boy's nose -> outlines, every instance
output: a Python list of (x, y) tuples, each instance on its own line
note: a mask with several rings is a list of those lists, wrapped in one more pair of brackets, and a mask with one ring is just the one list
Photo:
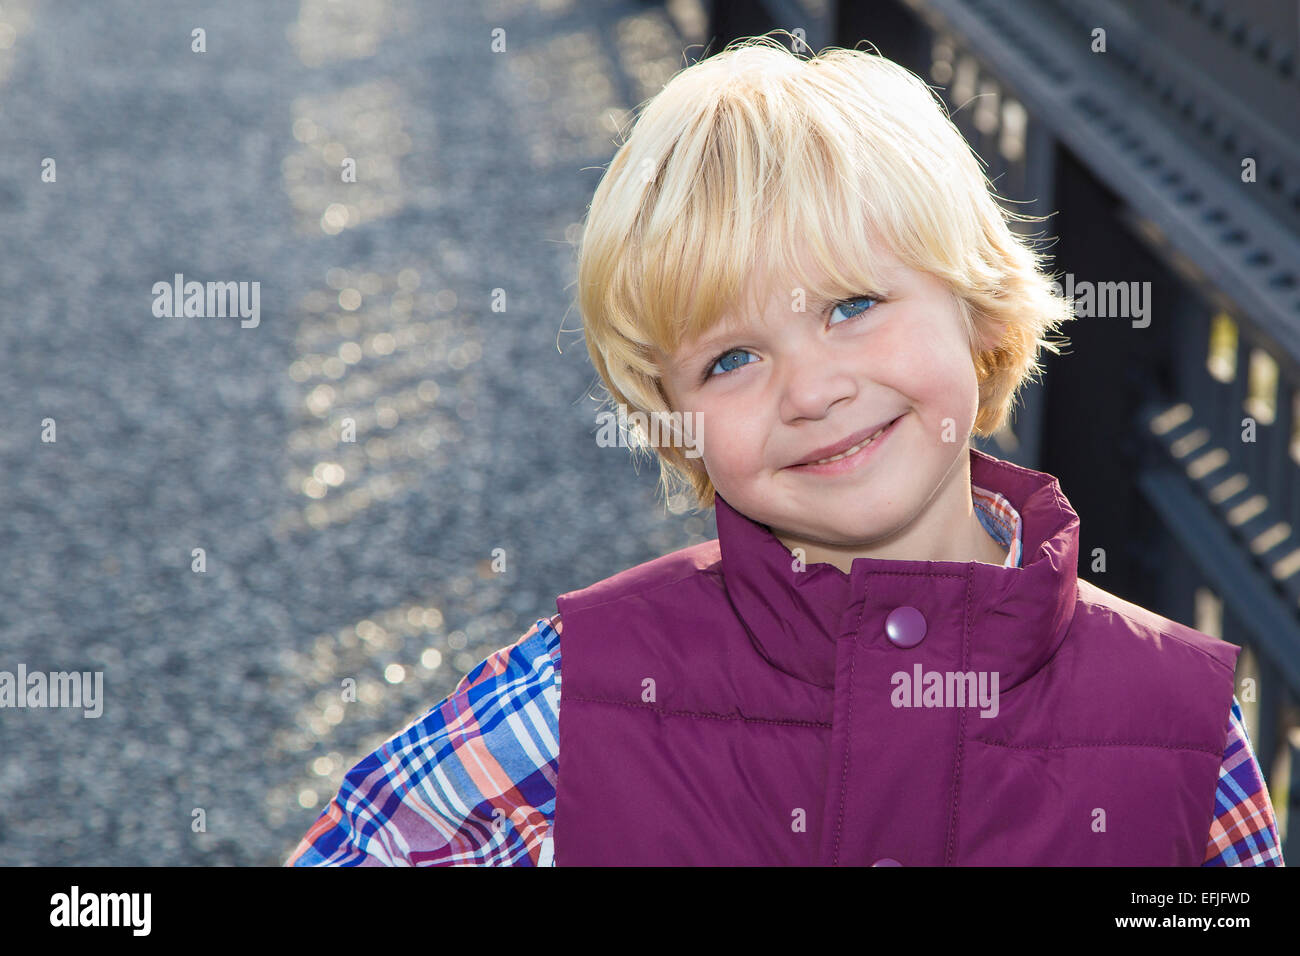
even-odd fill
[(802, 360), (787, 359), (787, 368), (780, 373), (781, 411), (783, 421), (792, 422), (801, 419), (817, 420), (826, 417), (837, 403), (853, 399), (859, 388), (851, 372), (832, 357), (828, 356), (816, 361), (810, 357)]

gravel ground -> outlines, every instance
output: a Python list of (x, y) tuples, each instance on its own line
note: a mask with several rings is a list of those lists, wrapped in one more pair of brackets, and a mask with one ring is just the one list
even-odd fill
[[(655, 468), (595, 443), (594, 375), (578, 330), (572, 241), (628, 110), (660, 88), (698, 37), (679, 10), (633, 2), (336, 0), (133, 3), (18, 0), (0, 6), (0, 211), (4, 225), (0, 465), (0, 671), (102, 671), (103, 716), (68, 708), (0, 708), (0, 863), (11, 865), (280, 865), (357, 760), (447, 694), (470, 668), (554, 610), (554, 596), (660, 554), (716, 536), (712, 518), (658, 502)], [(260, 318), (156, 316), (155, 282), (258, 282)], [(357, 681), (359, 701), (337, 705), (343, 679)], [(341, 163), (356, 159), (357, 182), (340, 182)], [(495, 548), (505, 549), (506, 571), (491, 570)], [(495, 29), (504, 30), (505, 52), (491, 51)], [(54, 159), (54, 182), (42, 181), (45, 158)], [(338, 440), (350, 417), (356, 442)]]

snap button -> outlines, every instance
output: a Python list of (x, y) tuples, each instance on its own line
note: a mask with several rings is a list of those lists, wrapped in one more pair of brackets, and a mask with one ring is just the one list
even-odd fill
[(891, 858), (883, 858), (872, 864), (873, 867), (884, 866), (903, 866), (900, 862)]
[(925, 619), (919, 610), (910, 606), (899, 606), (886, 617), (885, 626), (888, 638), (895, 646), (902, 648), (911, 648), (923, 641), (927, 628)]

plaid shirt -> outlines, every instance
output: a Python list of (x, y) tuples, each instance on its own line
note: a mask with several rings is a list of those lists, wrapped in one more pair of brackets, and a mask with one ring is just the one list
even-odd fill
[[(554, 865), (551, 832), (556, 800), (561, 670), (559, 614), (537, 621), (517, 642), (490, 655), (460, 681), (454, 692), (358, 763), (346, 775), (340, 789), (287, 860), (285, 866), (356, 865)], [(1214, 797), (1215, 803), (1203, 866), (1284, 866), (1281, 847), (1268, 791), (1250, 744), (1235, 695), (1227, 722), (1227, 741)], [(973, 486), (974, 509), (983, 526), (1009, 552), (1003, 566), (1020, 567), (1021, 525), (1019, 514), (1002, 495)]]

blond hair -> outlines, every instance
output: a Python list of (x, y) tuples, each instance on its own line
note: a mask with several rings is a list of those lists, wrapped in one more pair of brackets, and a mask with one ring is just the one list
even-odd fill
[[(1040, 221), (1000, 206), (976, 156), (929, 87), (910, 71), (876, 53), (832, 47), (811, 58), (798, 57), (771, 37), (749, 37), (679, 72), (646, 104), (594, 193), (582, 233), (578, 257), (578, 305), (591, 358), (613, 405), (654, 417), (671, 411), (661, 382), (663, 358), (718, 323), (744, 297), (752, 303), (764, 294), (750, 279), (761, 271), (771, 277), (804, 276), (810, 264), (822, 274), (808, 277), (807, 300), (841, 301), (883, 287), (871, 241), (885, 243), (902, 263), (944, 280), (956, 298), (979, 382), (979, 406), (973, 433), (987, 436), (1003, 427), (1020, 384), (1039, 373), (1039, 347), (1061, 351), (1045, 337), (1072, 316), (1068, 302), (1055, 290), (1038, 254), (1009, 228), (1012, 221)], [(651, 445), (639, 424), (626, 437), (630, 446), (659, 455), (661, 490), (668, 497), (684, 486), (700, 509), (713, 506), (714, 489), (700, 458), (687, 456), (679, 442)], [(999, 330), (996, 349), (980, 351), (977, 332)], [(801, 246), (812, 260), (795, 258)]]

